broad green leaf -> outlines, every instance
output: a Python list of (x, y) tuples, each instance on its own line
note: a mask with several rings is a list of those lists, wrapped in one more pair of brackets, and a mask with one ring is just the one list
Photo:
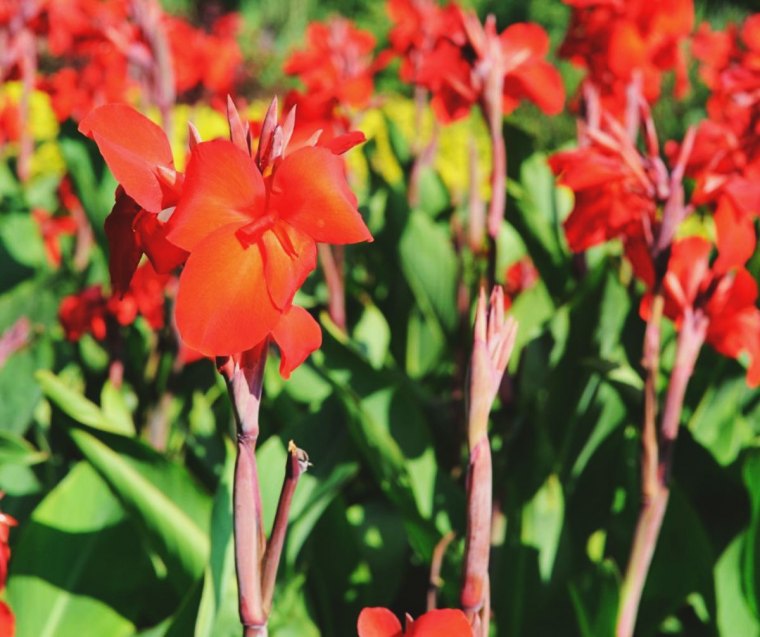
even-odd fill
[(77, 465), (35, 509), (14, 546), (8, 590), (9, 601), (17, 618), (17, 637), (79, 637), (83, 634), (125, 636), (133, 634), (135, 622), (144, 610), (146, 600), (143, 591), (150, 591), (146, 577), (153, 577), (152, 568), (137, 533), (125, 517), (122, 507), (95, 471), (85, 462)]
[(233, 503), (232, 499), (236, 450), (229, 441), (226, 446), (227, 458), (214, 502), (211, 515), (210, 550), (209, 562), (205, 571), (203, 587), (194, 634), (195, 637), (238, 637), (241, 630), (238, 608), (238, 592), (235, 571), (235, 564), (232, 515)]
[(84, 456), (100, 474), (125, 507), (145, 531), (169, 570), (169, 576), (180, 591), (202, 574), (210, 550), (207, 532), (210, 501), (198, 488), (182, 466), (171, 463), (138, 441), (111, 435), (102, 437), (108, 444), (83, 429), (69, 428), (68, 434)]
[(744, 637), (760, 637), (760, 624), (749, 606), (743, 593), (741, 577), (744, 544), (747, 540), (747, 534), (742, 534), (734, 539), (715, 563), (714, 571), (717, 606), (717, 623), (720, 637), (734, 637), (740, 635)]
[(108, 418), (99, 407), (87, 399), (80, 393), (70, 387), (59, 377), (47, 370), (41, 370), (35, 375), (46, 397), (50, 400), (71, 418), (75, 421), (105, 432), (130, 435), (134, 433), (134, 426), (122, 418)]
[(557, 476), (552, 473), (534, 497), (524, 508), (522, 514), (521, 536), (524, 544), (539, 549), (539, 567), (542, 580), (547, 581), (551, 578), (564, 520), (564, 496), (561, 485)]
[(44, 246), (39, 228), (29, 213), (11, 213), (0, 216), (0, 241), (4, 244), (5, 248), (16, 261), (25, 266), (36, 269), (41, 269), (46, 267), (47, 260)]
[(446, 331), (454, 330), (457, 322), (456, 289), (458, 277), (458, 261), (449, 232), (421, 211), (412, 211), (401, 237), (399, 248), (401, 267), (420, 308), (427, 315), (431, 312)]
[(361, 316), (354, 329), (353, 338), (365, 352), (367, 359), (373, 367), (377, 369), (383, 366), (389, 353), (390, 337), (390, 328), (387, 321), (380, 310), (373, 303), (367, 303)]

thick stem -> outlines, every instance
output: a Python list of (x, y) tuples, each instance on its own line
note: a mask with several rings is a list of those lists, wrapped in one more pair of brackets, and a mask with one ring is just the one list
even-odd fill
[(221, 362), (220, 370), (225, 376), (237, 423), (238, 439), (233, 494), (233, 516), (236, 568), (239, 596), (239, 611), (244, 637), (266, 636), (267, 615), (264, 609), (262, 590), (261, 568), (265, 549), (265, 539), (263, 530), (261, 496), (255, 454), (255, 447), (259, 432), (259, 410), (262, 392), (263, 373), (266, 360), (267, 341), (253, 349), (240, 355), (238, 360), (229, 358)]
[(471, 448), (467, 485), (467, 522), (463, 580), (460, 596), (460, 603), (471, 624), (475, 616), (479, 614), (486, 604), (485, 598), (488, 592), (488, 569), (490, 552), (492, 501), (492, 469), (490, 445), (487, 436), (482, 436), (475, 446)]
[(669, 496), (669, 478), (672, 466), (672, 453), (678, 430), (687, 385), (706, 334), (707, 320), (701, 313), (688, 309), (684, 316), (678, 340), (675, 366), (672, 370), (660, 426), (660, 438), (658, 462), (656, 469), (656, 478), (649, 487), (651, 491), (643, 501), (638, 520), (628, 565), (622, 585), (619, 611), (616, 629), (616, 637), (631, 637), (634, 631), (639, 605), (664, 518)]
[(286, 534), (290, 509), (293, 495), (300, 477), (307, 469), (309, 465), (308, 455), (291, 441), (288, 447), (288, 457), (286, 461), (285, 476), (279, 499), (275, 518), (269, 540), (267, 544), (262, 571), (262, 585), (264, 610), (268, 614), (271, 608), (277, 573)]
[(260, 495), (255, 455), (256, 437), (240, 434), (238, 439), (233, 496), (234, 504), (234, 530), (236, 569), (239, 594), (239, 611), (241, 623), (247, 635), (251, 629), (265, 627), (267, 619), (264, 609), (260, 574), (264, 543), (263, 533), (260, 520), (261, 516)]
[(488, 212), (488, 233), (494, 241), (498, 235), (505, 214), (506, 202), (506, 185), (507, 153), (502, 128), (502, 110), (491, 104), (484, 111), (489, 129), (492, 155), (491, 188), (491, 199)]
[(338, 246), (334, 247), (324, 244), (318, 244), (318, 253), (328, 291), (328, 309), (331, 320), (345, 333), (346, 330), (345, 291), (344, 286), (343, 253)]

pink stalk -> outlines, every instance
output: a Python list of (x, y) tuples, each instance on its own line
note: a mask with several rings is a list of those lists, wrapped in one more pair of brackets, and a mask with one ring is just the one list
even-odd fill
[(679, 427), (685, 392), (700, 350), (705, 338), (707, 327), (707, 318), (700, 311), (686, 310), (678, 339), (675, 365), (672, 371), (660, 426), (660, 438), (656, 478), (648, 487), (650, 491), (646, 493), (639, 516), (627, 569), (621, 588), (621, 599), (616, 628), (616, 637), (632, 637), (641, 597), (662, 525), (669, 497), (669, 479), (672, 466), (672, 454)]
[(427, 596), (426, 610), (428, 611), (437, 609), (437, 595), (442, 583), (441, 575), (442, 565), (446, 550), (455, 537), (454, 531), (450, 531), (438, 541), (432, 555)]
[(24, 347), (28, 344), (31, 336), (31, 324), (29, 320), (26, 316), (22, 316), (4, 332), (0, 336), (0, 369), (4, 366), (5, 362), (15, 353)]
[(233, 507), (236, 569), (239, 593), (239, 611), (244, 637), (263, 637), (267, 635), (267, 618), (264, 608), (261, 581), (261, 568), (265, 547), (262, 519), (262, 508), (255, 454), (255, 447), (259, 432), (259, 411), (262, 392), (263, 373), (266, 360), (267, 342), (241, 355), (239, 361), (229, 358), (222, 362), (220, 369), (226, 379), (236, 418), (238, 436), (233, 495)]
[(264, 611), (268, 614), (271, 608), (277, 573), (286, 534), (290, 509), (293, 495), (300, 477), (308, 468), (310, 464), (307, 453), (296, 446), (294, 442), (289, 441), (284, 482), (281, 491), (272, 531), (267, 545), (263, 563), (262, 582)]
[(460, 593), (460, 603), (474, 630), (476, 637), (487, 637), (489, 629), (490, 593), (488, 572), (492, 522), (492, 471), (490, 443), (488, 437), (488, 420), (514, 345), (517, 326), (514, 320), (505, 316), (503, 289), (497, 286), (492, 293), (488, 311), (484, 292), (481, 288), (476, 314), (470, 374), (468, 417), (468, 444), (470, 453), (467, 482), (467, 522), (462, 586)]
[(318, 244), (318, 253), (328, 291), (328, 311), (333, 322), (344, 332), (346, 331), (345, 290), (344, 282), (343, 251), (341, 246), (332, 247), (326, 244)]

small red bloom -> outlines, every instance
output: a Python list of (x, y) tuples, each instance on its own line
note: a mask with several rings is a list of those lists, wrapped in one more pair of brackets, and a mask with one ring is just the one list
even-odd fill
[(395, 615), (386, 608), (377, 607), (363, 609), (358, 617), (357, 628), (359, 637), (472, 637), (473, 633), (469, 623), (461, 610), (455, 609), (442, 609), (429, 611), (415, 620), (408, 617), (406, 630), (402, 630), (401, 624)]
[(114, 297), (106, 298), (103, 294), (100, 286), (92, 286), (77, 294), (64, 297), (61, 302), (59, 309), (59, 319), (64, 329), (66, 338), (71, 341), (77, 341), (88, 333), (98, 340), (104, 340), (108, 332), (109, 322), (114, 321), (121, 325), (127, 325), (132, 323), (137, 315), (137, 306), (133, 298), (127, 297), (121, 299)]
[(54, 216), (42, 209), (38, 208), (32, 210), (32, 217), (38, 226), (44, 243), (46, 255), (49, 263), (55, 268), (59, 267), (61, 262), (60, 237), (74, 234), (77, 229), (76, 221), (71, 216)]

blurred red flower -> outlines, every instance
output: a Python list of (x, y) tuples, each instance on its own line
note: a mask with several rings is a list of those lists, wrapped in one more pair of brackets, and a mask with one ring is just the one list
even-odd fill
[(78, 228), (75, 219), (70, 216), (54, 216), (50, 213), (40, 208), (36, 208), (31, 211), (32, 218), (38, 226), (42, 237), (48, 262), (55, 268), (59, 267), (61, 262), (60, 237), (74, 234)]
[(694, 16), (693, 0), (667, 0), (655, 3), (644, 0), (563, 0), (573, 8), (567, 34), (559, 52), (561, 56), (588, 71), (587, 81), (593, 84), (599, 92), (605, 109), (619, 117), (625, 113), (628, 85), (639, 76), (641, 83), (641, 93), (650, 104), (659, 97), (663, 72), (675, 71), (677, 96), (683, 95), (689, 87), (683, 44), (693, 28)]
[(488, 111), (500, 106), (504, 114), (511, 113), (524, 98), (532, 101), (547, 114), (556, 114), (563, 109), (565, 93), (561, 78), (557, 70), (544, 59), (549, 50), (549, 38), (540, 26), (530, 23), (519, 23), (511, 25), (498, 35), (492, 15), (483, 26), (476, 15), (457, 8), (450, 32), (440, 38), (433, 51), (421, 61), (418, 77), (418, 82), (432, 92), (431, 106), (441, 122), (450, 122), (464, 117), (474, 103), (479, 103)]
[(407, 628), (403, 631), (400, 621), (391, 611), (385, 608), (363, 608), (358, 618), (357, 627), (359, 637), (472, 637), (473, 633), (469, 623), (461, 610), (455, 609), (442, 609), (429, 611), (413, 621), (407, 616)]
[[(744, 353), (750, 358), (746, 382), (753, 387), (760, 385), (760, 310), (755, 305), (758, 295), (757, 283), (752, 275), (743, 267), (725, 268), (726, 261), (719, 258), (711, 264), (712, 243), (700, 237), (689, 237), (675, 242), (672, 248), (666, 275), (663, 280), (663, 289), (665, 296), (665, 314), (680, 328), (686, 313), (691, 312), (707, 321), (705, 341), (721, 354), (735, 359)], [(643, 252), (637, 252), (632, 259), (634, 270), (646, 274), (651, 268)], [(648, 319), (651, 302), (651, 293), (642, 300), (641, 311), (643, 318)]]

